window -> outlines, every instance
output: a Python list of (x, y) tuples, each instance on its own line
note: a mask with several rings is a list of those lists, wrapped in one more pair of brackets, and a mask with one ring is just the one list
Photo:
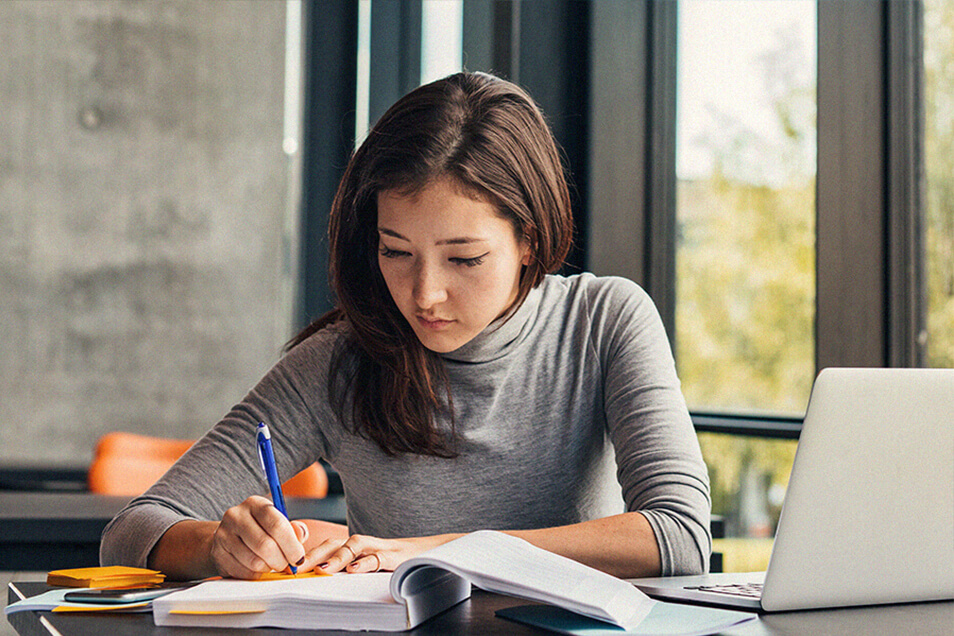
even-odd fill
[(924, 234), (927, 274), (927, 365), (937, 367), (954, 367), (954, 3), (947, 0), (925, 0), (924, 21), (924, 83), (925, 113), (924, 138), (926, 185), (926, 202)]
[(801, 415), (814, 375), (815, 94), (815, 6), (812, 0), (765, 2), (710, 0), (680, 1), (677, 123), (676, 356), (688, 403), (693, 410), (767, 411)]
[[(358, 0), (358, 50), (355, 146), (360, 145), (373, 123), (371, 110), (380, 111), (391, 104), (378, 99), (375, 107), (371, 103), (371, 74), (372, 63), (377, 68), (388, 65), (392, 74), (405, 76), (407, 80), (401, 88), (407, 90), (459, 71), (462, 67), (463, 0), (420, 0), (419, 7), (402, 6), (397, 3), (381, 3), (376, 9), (371, 0)], [(380, 32), (394, 25), (386, 23), (396, 21), (401, 23), (401, 38), (404, 47), (402, 53), (395, 56), (391, 50), (373, 48), (372, 39), (376, 36), (371, 26), (375, 24)], [(408, 68), (419, 57), (419, 69)], [(407, 91), (392, 95), (394, 102)], [(385, 17), (373, 19), (372, 15)], [(389, 33), (382, 37), (394, 37)], [(379, 117), (383, 111), (374, 113)]]
[[(814, 375), (815, 237), (815, 3), (811, 0), (772, 2), (685, 0), (679, 3), (676, 127), (676, 360), (687, 400), (694, 413), (719, 412), (802, 415)], [(723, 552), (725, 571), (764, 570), (795, 453), (796, 442), (703, 432), (698, 437), (710, 470), (714, 514), (724, 517), (725, 538), (716, 541), (716, 550)]]
[[(720, 0), (617, 2), (462, 0), (305, 0), (301, 3), (228, 2), (114, 3), (0, 3), (0, 38), (10, 49), (1, 61), (6, 119), (0, 139), (6, 207), (0, 217), (1, 323), (18, 336), (0, 348), (0, 391), (17, 412), (32, 413), (31, 428), (63, 437), (31, 452), (30, 461), (73, 462), (89, 453), (97, 433), (125, 424), (180, 435), (197, 435), (266, 369), (289, 332), (328, 309), (326, 215), (349, 153), (385, 107), (422, 82), (463, 67), (494, 72), (525, 85), (547, 113), (572, 176), (579, 234), (570, 267), (635, 279), (653, 296), (674, 342), (679, 370), (713, 477), (715, 503), (731, 534), (765, 547), (770, 536), (815, 369), (827, 366), (954, 365), (954, 8), (949, 0), (899, 2)], [(304, 63), (301, 107), (289, 78), (297, 58)], [(300, 57), (292, 39), (299, 14), (304, 43)]]
[(711, 492), (713, 503), (713, 514), (723, 518), (724, 524), (724, 537), (714, 539), (714, 551), (721, 553), (723, 559), (722, 570), (728, 572), (764, 571), (767, 566), (794, 458), (796, 444), (795, 440), (782, 440), (716, 433), (701, 432), (698, 437), (709, 471)]
[(423, 0), (422, 12), (421, 73), (421, 85), (460, 71), (462, 67), (462, 52), (463, 0)]
[[(921, 227), (921, 142), (932, 143), (918, 128), (921, 107), (921, 2), (712, 2), (685, 0), (678, 3), (592, 3), (590, 68), (587, 261), (593, 272), (628, 276), (649, 290), (674, 340), (680, 371), (716, 488), (741, 489), (740, 483), (764, 483), (760, 507), (770, 513), (784, 483), (765, 481), (787, 471), (797, 435), (814, 371), (828, 366), (913, 366), (924, 363), (922, 270), (930, 267), (932, 280), (945, 271), (942, 256), (923, 255)], [(715, 490), (716, 510), (726, 513), (729, 533), (764, 535), (762, 522), (742, 522), (743, 495), (733, 499)], [(931, 302), (929, 337), (935, 352), (951, 322)], [(949, 126), (951, 108), (927, 77), (925, 91), (937, 93), (937, 123)], [(936, 44), (950, 45), (950, 24), (928, 16), (926, 30), (937, 29)], [(754, 99), (748, 86), (733, 83), (736, 70), (754, 64), (746, 78), (762, 84)], [(759, 302), (770, 297), (790, 311), (776, 317)], [(954, 170), (928, 168), (928, 179), (941, 184)], [(744, 457), (773, 456), (779, 471)], [(748, 462), (759, 468), (750, 479), (744, 470), (725, 469)], [(755, 23), (739, 31), (739, 19), (761, 12)], [(701, 302), (722, 321), (711, 324), (697, 305)], [(775, 321), (780, 325), (752, 339), (752, 331)], [(722, 64), (693, 77), (712, 58)], [(758, 271), (743, 271), (745, 260), (762, 265)], [(727, 34), (733, 38), (728, 54), (719, 43)], [(716, 96), (730, 90), (734, 99), (725, 105)], [(942, 255), (949, 241), (931, 251)], [(733, 219), (717, 214), (731, 209)]]

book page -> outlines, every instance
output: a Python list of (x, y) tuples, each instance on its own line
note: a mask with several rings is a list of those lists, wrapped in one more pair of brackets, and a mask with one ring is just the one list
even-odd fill
[(429, 564), (443, 567), (460, 575), (483, 590), (554, 604), (578, 613), (626, 627), (634, 627), (648, 615), (654, 604), (646, 595), (627, 582), (569, 559), (537, 547), (521, 539), (496, 531), (478, 531), (442, 545), (404, 563), (395, 570), (390, 586), (392, 597), (401, 598), (403, 578), (416, 567)]

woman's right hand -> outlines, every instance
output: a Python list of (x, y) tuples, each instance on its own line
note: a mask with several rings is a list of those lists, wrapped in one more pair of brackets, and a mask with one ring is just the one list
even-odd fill
[(306, 525), (300, 522), (290, 522), (273, 504), (269, 499), (255, 495), (226, 511), (212, 536), (209, 555), (216, 572), (221, 576), (243, 579), (253, 579), (269, 571), (290, 572), (289, 565), (301, 565), (305, 559), (306, 550), (304, 545), (309, 533)]
[(289, 563), (297, 563), (306, 553), (329, 541), (343, 542), (349, 535), (347, 526), (324, 521), (308, 519), (289, 521), (265, 497), (253, 496), (226, 511), (221, 521), (186, 520), (175, 524), (167, 530), (153, 548), (148, 559), (149, 567), (164, 572), (170, 580), (186, 580), (203, 578), (215, 575), (246, 579), (255, 578), (268, 571), (287, 571)]

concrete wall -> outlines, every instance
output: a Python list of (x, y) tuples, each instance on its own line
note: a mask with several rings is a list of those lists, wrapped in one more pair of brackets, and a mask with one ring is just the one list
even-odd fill
[(290, 160), (282, 151), (285, 2), (260, 0), (2, 1), (0, 9), (0, 297), (0, 464), (86, 465), (98, 436), (113, 429), (177, 437), (196, 437), (217, 421), (277, 359), (291, 323), (288, 219)]

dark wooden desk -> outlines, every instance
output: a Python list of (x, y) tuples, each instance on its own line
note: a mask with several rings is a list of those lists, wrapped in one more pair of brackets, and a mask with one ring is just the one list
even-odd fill
[[(954, 622), (954, 601), (946, 602), (784, 613), (759, 616), (756, 620), (721, 633), (727, 636), (756, 636), (881, 635), (917, 634), (921, 636), (950, 636)], [(151, 614), (102, 615), (41, 612), (21, 612), (9, 616), (11, 624), (21, 636), (48, 636), (55, 633), (64, 636), (100, 636), (107, 633), (111, 636), (209, 636), (216, 634), (235, 636), (236, 630), (200, 628), (159, 628), (154, 626)], [(472, 598), (429, 620), (407, 634), (415, 635), (490, 635), (505, 634), (528, 635), (545, 633), (494, 616), (495, 610), (527, 603), (522, 600), (474, 590)], [(49, 590), (45, 583), (13, 582), (8, 588), (8, 603)], [(287, 635), (345, 634), (353, 636), (354, 632), (331, 632), (294, 630), (252, 629), (241, 632), (265, 636)]]
[[(265, 636), (301, 636), (319, 634), (336, 634), (352, 636), (356, 634), (388, 634), (393, 636), (394, 632), (337, 632), (302, 630), (254, 629), (242, 630), (228, 629), (155, 627), (151, 614), (100, 615), (41, 612), (23, 612), (9, 615), (10, 622), (20, 636), (49, 636), (56, 633), (65, 636), (147, 636), (211, 636), (215, 634), (234, 636), (238, 633)], [(414, 630), (400, 633), (413, 635), (444, 636), (451, 634), (491, 636), (499, 634), (538, 635), (542, 632), (493, 616), (497, 609), (527, 603), (521, 600), (475, 590), (472, 598), (427, 621)], [(10, 583), (8, 594), (8, 603), (19, 599), (18, 593), (27, 596), (34, 595), (49, 589), (44, 583), (20, 583)]]
[[(129, 497), (111, 497), (86, 493), (0, 492), (0, 571), (45, 571), (56, 569), (97, 565), (100, 536), (107, 523), (128, 501)], [(313, 518), (342, 523), (346, 522), (346, 508), (342, 497), (330, 497), (326, 499), (287, 499), (289, 515), (295, 518)]]

